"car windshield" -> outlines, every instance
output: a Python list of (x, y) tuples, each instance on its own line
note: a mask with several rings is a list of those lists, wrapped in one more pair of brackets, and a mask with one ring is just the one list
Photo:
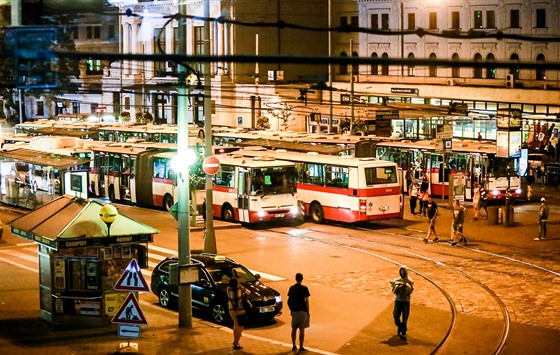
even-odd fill
[(222, 266), (218, 265), (214, 265), (214, 266), (207, 268), (207, 270), (216, 284), (229, 284), (229, 280), (233, 277), (236, 277), (240, 283), (256, 281), (257, 280), (253, 274), (246, 268), (240, 265), (226, 265)]

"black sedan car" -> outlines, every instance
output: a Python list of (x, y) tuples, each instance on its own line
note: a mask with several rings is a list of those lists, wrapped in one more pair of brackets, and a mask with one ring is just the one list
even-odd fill
[[(221, 324), (231, 321), (228, 310), (227, 287), (231, 278), (236, 277), (241, 285), (250, 291), (247, 313), (251, 320), (270, 320), (281, 313), (283, 305), (280, 293), (262, 283), (259, 274), (254, 274), (245, 267), (231, 259), (221, 255), (203, 253), (191, 256), (191, 263), (199, 265), (199, 281), (191, 285), (192, 293), (192, 307), (209, 313), (216, 323)], [(169, 283), (169, 268), (171, 264), (178, 263), (178, 257), (169, 257), (158, 264), (152, 272), (151, 285), (152, 292), (158, 296), (160, 305), (167, 307), (178, 302), (178, 286)]]

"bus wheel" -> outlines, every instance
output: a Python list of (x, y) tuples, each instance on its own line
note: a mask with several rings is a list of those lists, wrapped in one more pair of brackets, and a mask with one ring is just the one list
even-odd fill
[(233, 208), (229, 205), (224, 205), (222, 208), (222, 219), (228, 222), (233, 222), (234, 220), (234, 215)]
[(173, 199), (170, 195), (166, 195), (164, 198), (163, 204), (163, 208), (167, 211), (169, 211), (173, 205), (174, 204)]
[(316, 223), (320, 224), (324, 222), (324, 215), (322, 207), (319, 203), (312, 203), (310, 207), (309, 212), (309, 216), (311, 220), (315, 223)]

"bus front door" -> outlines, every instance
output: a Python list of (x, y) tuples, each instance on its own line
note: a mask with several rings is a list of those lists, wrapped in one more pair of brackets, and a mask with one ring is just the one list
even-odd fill
[(240, 170), (238, 173), (238, 180), (237, 201), (237, 205), (239, 217), (239, 222), (250, 222), (249, 205), (249, 197), (248, 192), (250, 184), (250, 179), (249, 172)]

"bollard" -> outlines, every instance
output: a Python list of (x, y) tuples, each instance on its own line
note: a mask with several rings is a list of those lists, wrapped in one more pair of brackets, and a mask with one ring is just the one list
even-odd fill
[(488, 214), (488, 223), (494, 225), (498, 224), (499, 212), (499, 208), (496, 206), (491, 206), (487, 208)]

